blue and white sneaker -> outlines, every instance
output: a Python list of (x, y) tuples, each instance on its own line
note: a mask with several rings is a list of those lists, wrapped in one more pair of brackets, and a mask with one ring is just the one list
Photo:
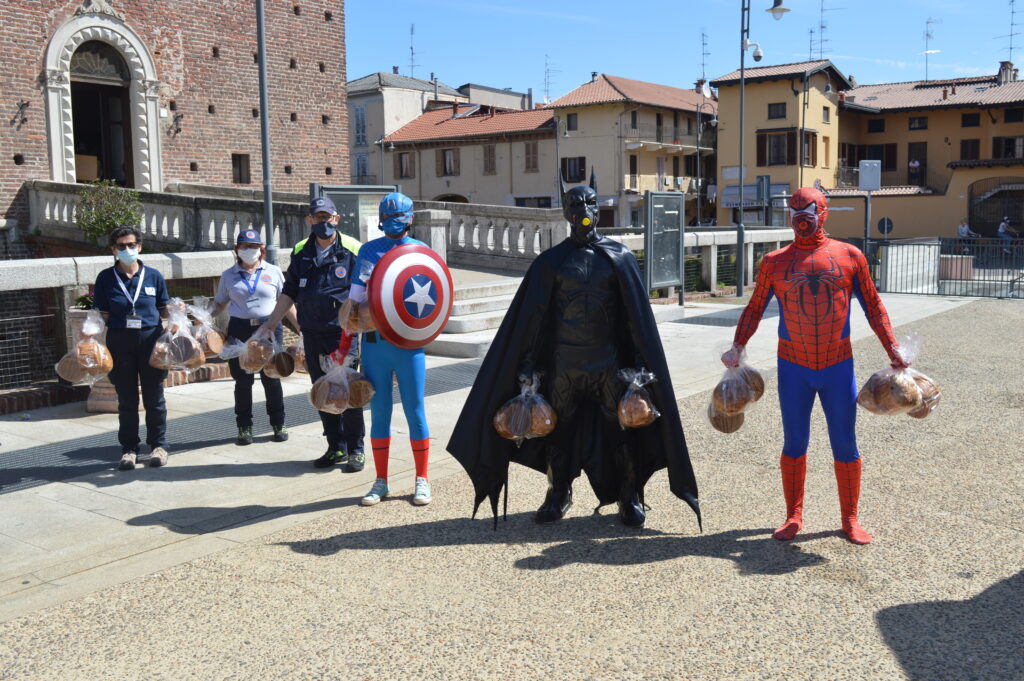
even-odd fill
[(415, 505), (421, 506), (429, 504), (432, 500), (430, 484), (425, 477), (416, 477), (414, 494), (411, 502)]
[(376, 478), (368, 494), (361, 499), (361, 505), (366, 506), (370, 506), (378, 504), (382, 498), (389, 496), (390, 491), (385, 479), (380, 478)]

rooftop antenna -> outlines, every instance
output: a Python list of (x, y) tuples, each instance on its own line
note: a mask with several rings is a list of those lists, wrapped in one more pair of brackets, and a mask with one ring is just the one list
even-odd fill
[(551, 74), (560, 72), (560, 70), (554, 68), (549, 59), (549, 56), (545, 54), (544, 88), (544, 99), (545, 103), (550, 103)]
[(1015, 17), (1015, 4), (1016, 0), (1009, 0), (1010, 14), (1010, 33), (1002, 36), (997, 36), (997, 38), (1009, 38), (1008, 53), (1008, 60), (1012, 63), (1013, 59), (1014, 43), (1014, 37), (1022, 34), (1016, 31), (1018, 24)]
[(812, 27), (809, 31), (809, 52), (808, 61), (812, 61), (813, 59), (814, 46), (815, 42), (814, 38), (816, 30)]
[(710, 56), (710, 52), (708, 51), (707, 36), (706, 32), (702, 29), (701, 35), (702, 47), (701, 59), (702, 74), (701, 79), (706, 81), (706, 59)]
[(409, 72), (409, 77), (415, 77), (414, 70), (419, 64), (415, 63), (415, 59), (416, 53), (414, 47), (414, 41), (415, 25), (410, 23), (410, 49)]
[(929, 56), (940, 52), (941, 51), (936, 49), (934, 50), (930, 49), (930, 42), (934, 37), (934, 33), (932, 26), (936, 23), (942, 23), (941, 19), (934, 19), (930, 17), (926, 20), (926, 29), (924, 33), (925, 47), (923, 54), (925, 57), (925, 81), (929, 81)]
[(819, 0), (819, 23), (817, 28), (818, 36), (817, 44), (818, 46), (818, 60), (823, 59), (826, 51), (825, 44), (831, 40), (825, 37), (828, 26), (825, 17), (825, 13), (829, 11), (833, 11), (845, 9), (844, 7), (825, 7), (826, 0)]

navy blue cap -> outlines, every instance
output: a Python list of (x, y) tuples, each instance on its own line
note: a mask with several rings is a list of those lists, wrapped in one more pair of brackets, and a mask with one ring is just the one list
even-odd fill
[(319, 212), (326, 212), (332, 215), (338, 214), (335, 204), (329, 197), (321, 196), (314, 199), (310, 202), (310, 215), (313, 215)]
[(263, 242), (261, 237), (258, 231), (250, 229), (239, 231), (236, 240), (236, 244), (250, 243), (255, 244), (262, 244)]

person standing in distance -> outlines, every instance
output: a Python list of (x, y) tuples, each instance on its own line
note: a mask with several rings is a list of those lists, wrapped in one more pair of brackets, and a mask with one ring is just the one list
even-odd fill
[[(284, 285), (284, 275), (277, 265), (265, 261), (266, 251), (259, 232), (253, 229), (243, 229), (237, 234), (235, 252), (236, 263), (222, 273), (215, 299), (216, 304), (212, 312), (215, 317), (228, 307), (230, 312), (228, 335), (245, 343), (274, 309)], [(252, 390), (256, 376), (241, 369), (238, 357), (229, 361), (230, 372), (235, 382), (234, 406), (238, 431), (237, 444), (245, 446), (253, 442)], [(272, 428), (274, 441), (281, 442), (288, 440), (288, 432), (284, 424), (285, 414), (282, 385), (280, 379), (271, 378), (261, 371), (260, 376), (266, 398), (266, 409)], [(279, 323), (274, 330), (274, 338), (283, 345), (283, 328)], [(288, 308), (289, 319), (295, 326), (294, 312)]]
[[(337, 350), (343, 332), (338, 319), (338, 310), (348, 298), (353, 277), (356, 253), (349, 249), (336, 229), (340, 217), (332, 200), (327, 197), (317, 197), (311, 201), (307, 221), (313, 232), (298, 252), (294, 253), (285, 276), (284, 285), (276, 306), (262, 326), (268, 332), (273, 333), (291, 307), (295, 306), (302, 333), (310, 378), (314, 382), (324, 374), (320, 361), (321, 357)], [(328, 446), (326, 452), (313, 463), (320, 469), (343, 464), (347, 472), (360, 472), (365, 466), (364, 444), (365, 428), (362, 408), (349, 408), (342, 415), (319, 412)], [(359, 343), (353, 341), (349, 353), (358, 355)]]
[(118, 438), (121, 448), (120, 470), (134, 470), (139, 453), (139, 384), (146, 415), (146, 441), (150, 448), (149, 466), (158, 467), (167, 464), (166, 409), (163, 389), (167, 371), (151, 367), (149, 361), (154, 345), (163, 331), (161, 320), (168, 317), (169, 298), (164, 278), (155, 268), (145, 266), (138, 256), (142, 248), (141, 232), (135, 226), (120, 226), (111, 232), (108, 239), (111, 252), (116, 258), (115, 265), (98, 273), (94, 286), (94, 307), (101, 312), (107, 325), (106, 340), (114, 365), (108, 377), (115, 388), (118, 400)]

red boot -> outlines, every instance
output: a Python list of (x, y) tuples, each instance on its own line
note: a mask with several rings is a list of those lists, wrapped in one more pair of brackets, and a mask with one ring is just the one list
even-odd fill
[(780, 458), (780, 467), (784, 494), (787, 510), (787, 518), (785, 523), (773, 532), (774, 539), (782, 540), (792, 540), (803, 526), (802, 517), (806, 471), (806, 455), (795, 458), (782, 454)]
[(834, 468), (837, 481), (842, 521), (842, 528), (852, 543), (862, 545), (872, 543), (872, 537), (860, 527), (858, 520), (858, 505), (861, 482), (862, 464), (861, 459), (851, 462), (834, 461)]

